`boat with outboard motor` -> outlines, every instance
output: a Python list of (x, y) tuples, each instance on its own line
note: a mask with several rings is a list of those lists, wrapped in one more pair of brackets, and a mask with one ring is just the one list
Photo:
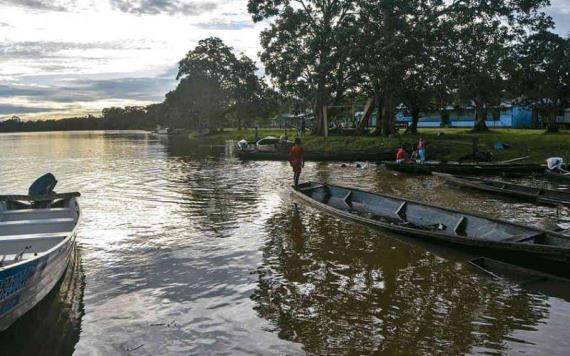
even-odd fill
[(410, 236), (423, 238), (436, 243), (442, 243), (475, 251), (481, 254), (517, 264), (521, 263), (532, 268), (541, 269), (559, 275), (570, 276), (570, 237), (557, 232), (462, 212), (397, 197), (323, 183), (307, 182), (292, 189), (294, 196), (307, 203), (328, 213), (374, 227)]
[(80, 220), (81, 212), (77, 199), (80, 193), (71, 193), (57, 194), (52, 191), (57, 181), (50, 173), (38, 179), (30, 188), (28, 195), (0, 195), (0, 331), (4, 330), (43, 299), (53, 288), (64, 274), (74, 250), (78, 224)]
[(498, 194), (539, 204), (559, 206), (557, 205), (563, 205), (570, 206), (570, 192), (566, 191), (547, 189), (512, 183), (493, 180), (489, 180), (473, 177), (466, 177), (434, 172), (434, 174), (443, 178), (448, 183), (457, 187), (466, 188)]

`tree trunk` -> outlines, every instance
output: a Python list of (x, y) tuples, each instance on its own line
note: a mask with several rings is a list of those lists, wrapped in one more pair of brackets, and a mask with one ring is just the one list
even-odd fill
[(553, 111), (549, 111), (547, 114), (546, 127), (546, 132), (549, 133), (557, 133), (559, 132), (559, 128), (557, 123), (556, 120), (557, 113)]
[(380, 134), (382, 131), (382, 126), (384, 115), (383, 111), (385, 106), (385, 104), (382, 96), (378, 93), (374, 96), (374, 101), (377, 109), (377, 113), (376, 128), (375, 130), (376, 134)]
[(536, 129), (540, 128), (538, 110), (536, 110), (533, 106), (532, 111), (531, 127), (534, 129)]
[(489, 131), (489, 130), (486, 124), (487, 114), (487, 110), (484, 106), (477, 105), (476, 110), (476, 115), (475, 120), (474, 131), (478, 131), (480, 132), (485, 131)]
[(367, 100), (361, 120), (358, 125), (358, 128), (357, 128), (359, 132), (363, 132), (366, 128), (367, 127), (374, 108), (375, 101), (374, 97), (369, 97)]
[(418, 109), (414, 108), (412, 111), (412, 120), (411, 125), (409, 131), (410, 133), (415, 134), (417, 133), (417, 129), (418, 125), (420, 111)]
[(394, 112), (393, 97), (390, 95), (385, 96), (382, 117), (382, 135), (386, 137), (393, 133), (394, 133)]

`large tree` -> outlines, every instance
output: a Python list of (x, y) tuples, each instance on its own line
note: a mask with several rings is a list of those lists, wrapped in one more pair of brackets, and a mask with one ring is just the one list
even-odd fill
[(261, 56), (266, 72), (271, 75), (278, 88), (286, 95), (297, 97), (303, 100), (310, 100), (317, 118), (316, 131), (321, 134), (325, 132), (324, 107), (338, 103), (350, 87), (353, 79), (354, 53), (358, 48), (354, 35), (356, 31), (354, 10), (355, 2), (347, 0), (249, 0), (248, 9), (255, 21), (272, 20), (270, 27), (261, 33), (261, 44), (263, 49)]
[(498, 106), (505, 90), (505, 65), (508, 61), (511, 52), (516, 43), (522, 41), (527, 34), (547, 28), (552, 25), (552, 20), (540, 10), (549, 4), (549, 0), (456, 0), (454, 9), (446, 14), (454, 24), (453, 31), (449, 31), (449, 35), (452, 40), (447, 50), (452, 56), (455, 64), (454, 73), (456, 77), (455, 83), (459, 96), (467, 103), (472, 103), (476, 110), (476, 117), (475, 130), (482, 131), (488, 130), (485, 122), (490, 108)]
[(240, 126), (244, 119), (263, 103), (263, 96), (267, 90), (255, 73), (257, 69), (253, 61), (243, 54), (239, 57), (235, 55), (232, 48), (226, 45), (218, 37), (211, 37), (203, 40), (180, 61), (177, 79), (181, 80), (175, 91), (168, 93), (165, 103), (174, 117), (191, 117), (191, 127), (200, 128), (206, 126), (211, 129), (222, 128), (225, 124), (224, 119), (232, 115), (237, 118), (238, 126)]
[(531, 36), (518, 48), (513, 61), (516, 67), (513, 78), (513, 85), (518, 88), (524, 102), (533, 107), (545, 120), (547, 132), (558, 132), (556, 117), (564, 113), (564, 109), (570, 105), (570, 37), (565, 39), (556, 34), (545, 31)]

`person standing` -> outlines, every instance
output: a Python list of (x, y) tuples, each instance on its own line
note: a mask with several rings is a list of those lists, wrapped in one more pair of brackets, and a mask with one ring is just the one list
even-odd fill
[(290, 159), (289, 161), (294, 173), (294, 183), (295, 187), (298, 186), (301, 171), (304, 165), (303, 154), (303, 149), (301, 146), (301, 140), (298, 136), (294, 141), (294, 145), (290, 151)]
[(426, 161), (426, 148), (427, 142), (422, 138), (420, 138), (419, 141), (417, 148), (418, 153), (420, 160), (422, 163)]

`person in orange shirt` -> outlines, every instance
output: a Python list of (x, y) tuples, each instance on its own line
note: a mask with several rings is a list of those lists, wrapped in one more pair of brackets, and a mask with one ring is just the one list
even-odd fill
[(303, 149), (301, 146), (301, 141), (299, 137), (296, 137), (294, 146), (290, 149), (290, 157), (289, 162), (293, 169), (294, 175), (294, 185), (297, 186), (300, 178), (301, 171), (304, 165), (303, 154)]
[(396, 157), (396, 163), (403, 163), (407, 161), (408, 161), (408, 154), (405, 149), (403, 145), (397, 150)]

